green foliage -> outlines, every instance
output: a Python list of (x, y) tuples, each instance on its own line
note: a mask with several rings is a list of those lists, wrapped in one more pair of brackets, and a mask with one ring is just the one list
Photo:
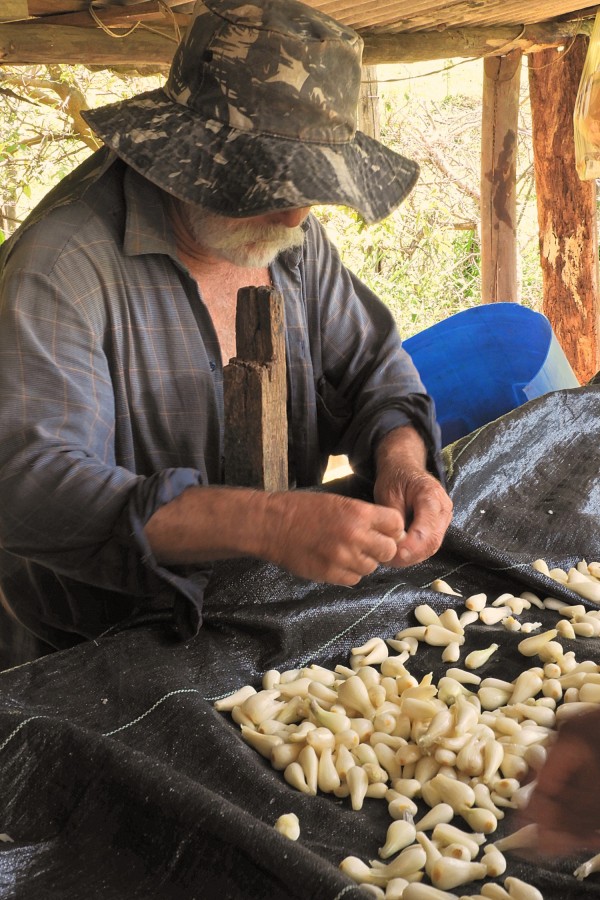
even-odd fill
[[(410, 197), (384, 222), (368, 227), (352, 211), (320, 209), (318, 213), (346, 263), (377, 293), (393, 312), (401, 333), (405, 338), (457, 312), (481, 302), (481, 265), (479, 241), (479, 198), (481, 119), (481, 63), (469, 63), (466, 67), (447, 64), (433, 75), (409, 77), (415, 66), (394, 67), (397, 80), (380, 78), (381, 138), (389, 147), (419, 162), (422, 174)], [(526, 80), (524, 76), (519, 149), (519, 244), (521, 271), (521, 303), (539, 309), (542, 294), (531, 156), (529, 109)], [(421, 71), (427, 73), (429, 64), (424, 65)]]
[(0, 97), (0, 226), (7, 237), (49, 189), (86, 157), (97, 145), (79, 113), (88, 106), (112, 102), (162, 83), (162, 79), (121, 76), (104, 70), (94, 72), (82, 66), (53, 66), (6, 67), (2, 69), (3, 90)]

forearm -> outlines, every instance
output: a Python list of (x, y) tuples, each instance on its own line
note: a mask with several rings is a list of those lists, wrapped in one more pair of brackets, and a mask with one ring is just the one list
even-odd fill
[(245, 488), (219, 487), (192, 487), (156, 511), (146, 524), (145, 534), (156, 560), (162, 565), (196, 564), (218, 559), (246, 556), (266, 558), (269, 553), (268, 533), (275, 528), (271, 510), (275, 502), (274, 496), (262, 491)]
[(392, 470), (398, 473), (425, 470), (427, 462), (427, 449), (421, 435), (411, 426), (403, 426), (390, 431), (378, 444), (375, 453), (375, 461), (376, 473), (378, 477), (387, 470)]

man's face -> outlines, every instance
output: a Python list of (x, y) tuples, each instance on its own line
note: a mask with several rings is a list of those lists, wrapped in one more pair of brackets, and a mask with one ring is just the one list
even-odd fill
[(309, 214), (310, 207), (282, 210), (257, 216), (240, 219), (225, 217), (199, 206), (186, 204), (184, 210), (185, 218), (193, 238), (203, 249), (214, 255), (241, 267), (261, 268), (270, 264), (282, 251), (303, 245), (304, 233), (301, 226)]

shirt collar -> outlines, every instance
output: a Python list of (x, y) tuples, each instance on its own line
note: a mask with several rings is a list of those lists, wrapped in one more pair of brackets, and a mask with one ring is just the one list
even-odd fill
[(126, 211), (125, 230), (123, 249), (125, 254), (131, 256), (155, 253), (168, 255), (175, 259), (177, 258), (175, 241), (167, 212), (164, 194), (159, 188), (128, 166), (124, 178), (124, 191)]
[[(303, 255), (303, 244), (282, 252), (277, 259), (283, 263), (287, 268), (292, 269), (297, 268), (299, 265)], [(309, 220), (310, 215), (300, 226), (304, 232), (305, 238), (310, 226)]]

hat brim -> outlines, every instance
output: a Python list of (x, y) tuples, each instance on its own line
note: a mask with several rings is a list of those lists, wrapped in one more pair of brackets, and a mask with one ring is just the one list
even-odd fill
[(167, 192), (187, 202), (203, 205), (220, 214), (232, 217), (246, 217), (284, 208), (320, 205), (344, 205), (357, 210), (369, 224), (380, 221), (404, 200), (418, 179), (419, 168), (417, 164), (362, 133), (356, 132), (354, 139), (343, 143), (317, 143), (238, 130), (212, 120), (204, 120), (184, 106), (171, 100), (161, 88), (117, 103), (84, 112), (83, 117), (101, 139), (134, 169)]

